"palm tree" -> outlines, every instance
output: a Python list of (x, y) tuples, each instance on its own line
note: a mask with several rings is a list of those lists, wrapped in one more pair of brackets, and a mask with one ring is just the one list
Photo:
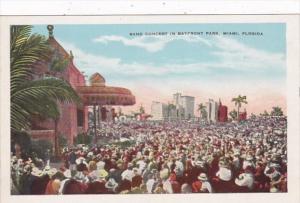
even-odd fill
[(232, 120), (236, 120), (237, 118), (237, 112), (234, 108), (229, 114), (232, 119)]
[(272, 106), (272, 110), (270, 114), (273, 116), (283, 116), (283, 112), (281, 108), (277, 106), (273, 107)]
[(246, 100), (246, 96), (237, 95), (239, 96), (235, 98), (232, 98), (232, 102), (235, 102), (235, 106), (237, 106), (237, 120), (239, 120), (239, 111), (242, 105), (242, 103), (247, 104), (248, 102)]
[(206, 110), (206, 106), (205, 106), (201, 103), (199, 105), (198, 103), (198, 108), (197, 111), (201, 114), (198, 116), (201, 116), (199, 117), (203, 119), (205, 116)]
[(141, 106), (139, 108), (139, 112), (140, 114), (144, 114), (145, 113), (145, 109), (141, 103)]
[(265, 109), (264, 112), (261, 114), (260, 115), (265, 117), (270, 115)]
[[(76, 93), (69, 83), (61, 79), (55, 77), (34, 79), (35, 77), (34, 68), (38, 61), (49, 61), (49, 56), (51, 56), (51, 50), (44, 35), (31, 34), (31, 26), (25, 26), (11, 26), (10, 60), (11, 64), (11, 90), (10, 88), (11, 96), (11, 129), (12, 133), (16, 133), (30, 129), (31, 119), (33, 115), (38, 115), (43, 117), (52, 118), (57, 121), (59, 117), (59, 110), (57, 104), (57, 102), (80, 104), (80, 98)], [(57, 138), (55, 138), (55, 145), (57, 145)]]

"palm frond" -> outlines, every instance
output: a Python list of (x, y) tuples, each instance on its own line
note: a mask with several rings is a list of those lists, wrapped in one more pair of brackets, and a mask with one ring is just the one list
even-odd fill
[(18, 91), (14, 92), (11, 96), (11, 100), (12, 102), (17, 101), (37, 99), (37, 100), (44, 99), (48, 97), (52, 98), (57, 101), (70, 103), (74, 102), (78, 104), (80, 104), (80, 98), (77, 94), (75, 90), (67, 82), (60, 79), (52, 78), (45, 78), (47, 79), (42, 79), (38, 80), (30, 81), (21, 87)]
[(48, 118), (55, 119), (59, 118), (60, 114), (60, 111), (57, 102), (51, 99), (52, 98), (47, 98), (42, 101), (35, 101), (33, 102), (37, 105), (33, 105), (27, 106), (27, 111), (32, 115), (36, 115), (41, 118), (44, 119)]
[(62, 80), (57, 78), (44, 78), (36, 80), (33, 80), (34, 76), (34, 68), (37, 68), (40, 62), (49, 61), (49, 57), (52, 57), (52, 50), (49, 46), (45, 37), (41, 35), (31, 34), (32, 26), (11, 26), (11, 45), (10, 49), (11, 75), (11, 131), (20, 131), (28, 129), (30, 126), (31, 121), (30, 117), (33, 115), (43, 116), (49, 118), (58, 118), (60, 113), (57, 103), (59, 102), (64, 103), (73, 103), (80, 104), (80, 98), (68, 82)]

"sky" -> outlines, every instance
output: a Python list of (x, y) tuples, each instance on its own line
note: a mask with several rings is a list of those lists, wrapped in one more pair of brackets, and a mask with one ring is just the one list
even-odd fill
[[(231, 110), (235, 108), (231, 99), (239, 95), (247, 96), (248, 105), (242, 105), (242, 110), (245, 108), (249, 114), (253, 113), (257, 114), (266, 110), (270, 112), (273, 106), (280, 106), (286, 113), (286, 53), (285, 24), (277, 23), (207, 24), (117, 24), (85, 25), (54, 25), (54, 37), (67, 51), (72, 50), (76, 67), (86, 75), (88, 79), (93, 73), (98, 72), (105, 77), (107, 86), (120, 86), (130, 89), (136, 97), (136, 105), (123, 108), (124, 112), (136, 110), (143, 105), (149, 114), (152, 101), (171, 102), (173, 94), (179, 92), (184, 95), (195, 96), (195, 104), (204, 103), (210, 99), (219, 100)], [(45, 25), (33, 25), (33, 33), (49, 36)], [(239, 35), (225, 35), (224, 32), (235, 32)], [(245, 34), (249, 32), (261, 33), (257, 35)], [(166, 34), (159, 36), (158, 31)], [(197, 31), (197, 35), (190, 34)]]

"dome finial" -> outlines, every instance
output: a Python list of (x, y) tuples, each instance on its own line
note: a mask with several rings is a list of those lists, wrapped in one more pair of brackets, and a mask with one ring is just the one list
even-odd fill
[(49, 37), (53, 37), (54, 36), (53, 33), (54, 26), (52, 25), (48, 25), (47, 28), (49, 33)]
[(105, 80), (103, 76), (98, 73), (94, 73), (90, 78), (91, 87), (92, 86), (100, 86), (104, 87), (105, 85)]
[(72, 50), (70, 50), (70, 58), (72, 62), (74, 58), (73, 52), (72, 54)]

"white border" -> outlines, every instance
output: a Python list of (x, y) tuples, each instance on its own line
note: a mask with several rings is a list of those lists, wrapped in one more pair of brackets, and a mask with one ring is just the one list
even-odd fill
[[(195, 15), (193, 16), (108, 16), (95, 17), (72, 16), (60, 17), (56, 16), (30, 17), (26, 16), (12, 17), (1, 17), (1, 48), (0, 68), (1, 84), (1, 104), (0, 108), (1, 112), (1, 121), (0, 126), (1, 138), (1, 160), (0, 164), (1, 170), (1, 202), (6, 203), (15, 202), (48, 203), (74, 201), (72, 202), (103, 201), (111, 203), (116, 202), (131, 202), (129, 203), (144, 201), (156, 203), (161, 200), (167, 203), (175, 201), (180, 202), (261, 202), (284, 203), (282, 202), (295, 203), (300, 202), (299, 193), (299, 182), (300, 178), (299, 173), (300, 169), (299, 150), (300, 143), (299, 130), (299, 69), (300, 65), (299, 60), (299, 17), (291, 15), (237, 16), (228, 15), (222, 16), (213, 16)], [(163, 195), (82, 195), (60, 196), (10, 196), (10, 171), (9, 164), (10, 130), (9, 103), (10, 105), (9, 86), (10, 75), (9, 68), (9, 26), (12, 24), (99, 24), (152, 23), (249, 23), (251, 22), (258, 22), (265, 23), (269, 22), (286, 23), (287, 49), (287, 103), (288, 125), (288, 193), (276, 194), (263, 194), (259, 193), (245, 194), (215, 194)]]
[(197, 0), (199, 1), (191, 0), (128, 0), (77, 0), (0, 0), (0, 14), (5, 15), (95, 15), (130, 14), (128, 15), (137, 14), (300, 14), (300, 0)]

